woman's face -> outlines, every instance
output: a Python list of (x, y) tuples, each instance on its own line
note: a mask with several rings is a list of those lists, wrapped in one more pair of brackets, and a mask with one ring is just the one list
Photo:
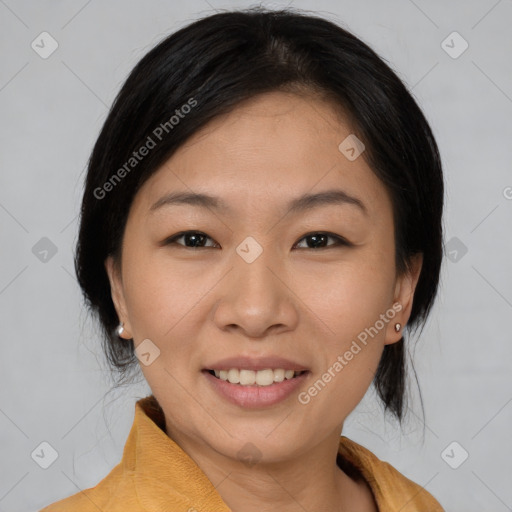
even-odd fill
[[(121, 275), (117, 273), (109, 258), (106, 263), (116, 308), (125, 328), (124, 337), (134, 339), (145, 378), (165, 413), (168, 434), (178, 442), (196, 444), (233, 459), (250, 458), (271, 462), (293, 458), (340, 434), (344, 420), (362, 398), (373, 379), (385, 344), (397, 342), (402, 334), (394, 331), (395, 323), (407, 323), (418, 272), (398, 278), (395, 267), (395, 243), (391, 202), (385, 187), (351, 147), (351, 130), (337, 118), (330, 103), (277, 91), (257, 97), (227, 115), (215, 119), (180, 148), (139, 190), (131, 207), (123, 239)], [(184, 200), (191, 194), (205, 194), (216, 199)], [(288, 380), (282, 370), (303, 371), (300, 375)], [(169, 194), (184, 194), (173, 202)], [(261, 385), (247, 385), (256, 378)]]

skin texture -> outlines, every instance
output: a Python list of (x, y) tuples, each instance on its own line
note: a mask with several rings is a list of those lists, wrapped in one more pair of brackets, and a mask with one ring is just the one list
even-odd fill
[[(396, 276), (392, 204), (386, 189), (361, 156), (350, 162), (337, 147), (352, 132), (326, 100), (291, 93), (275, 92), (252, 98), (227, 115), (216, 118), (185, 143), (139, 190), (131, 207), (123, 239), (121, 271), (110, 257), (105, 261), (116, 309), (125, 329), (122, 337), (134, 340), (135, 346), (148, 337), (160, 350), (160, 356), (149, 366), (140, 365), (146, 379), (165, 414), (167, 432), (201, 467), (232, 510), (257, 511), (278, 510), (376, 510), (368, 485), (354, 482), (335, 463), (342, 423), (363, 397), (373, 379), (385, 344), (396, 343), (402, 335), (394, 331), (394, 323), (406, 324), (410, 314), (414, 292), (421, 267), (421, 257), (416, 258), (410, 275)], [(250, 411), (226, 401), (215, 392), (201, 370), (209, 363), (231, 356), (280, 356), (301, 363), (311, 371), (300, 391), (306, 391), (350, 346), (360, 332), (371, 326), (398, 301), (403, 309), (306, 405), (299, 403), (296, 393), (276, 405)], [(288, 213), (286, 203), (300, 195), (340, 188), (364, 202), (367, 215), (351, 204), (320, 205), (306, 212)], [(167, 193), (179, 190), (220, 196), (233, 211), (228, 212), (184, 204), (165, 206), (150, 213), (150, 206)], [(248, 264), (235, 250), (250, 235), (264, 250), (256, 260)], [(166, 246), (161, 242), (185, 229), (199, 231), (209, 236), (194, 249), (194, 241), (183, 237)], [(236, 455), (248, 441), (257, 447), (262, 458), (250, 468)], [(335, 238), (327, 238), (318, 249), (306, 235), (325, 231), (346, 238), (353, 246), (338, 245)]]

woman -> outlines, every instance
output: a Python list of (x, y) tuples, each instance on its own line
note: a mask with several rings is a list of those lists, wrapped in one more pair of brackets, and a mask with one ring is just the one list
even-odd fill
[(342, 435), (343, 423), (373, 383), (386, 410), (402, 421), (405, 408), (404, 330), (415, 330), (426, 321), (437, 291), (442, 254), (443, 177), (438, 148), (423, 113), (394, 72), (362, 41), (329, 21), (295, 12), (256, 9), (215, 14), (194, 22), (161, 42), (137, 64), (117, 97), (95, 145), (87, 171), (75, 268), (86, 299), (102, 324), (109, 361), (122, 372), (139, 365), (153, 393), (135, 404), (135, 419), (120, 463), (96, 486), (51, 505), (43, 511), (267, 511), (442, 511), (434, 497), (362, 446)]

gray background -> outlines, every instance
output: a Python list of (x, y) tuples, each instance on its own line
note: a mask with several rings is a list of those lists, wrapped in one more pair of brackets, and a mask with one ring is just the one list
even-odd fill
[[(34, 511), (54, 501), (94, 485), (118, 463), (133, 417), (135, 399), (150, 393), (145, 382), (114, 391), (101, 351), (97, 330), (85, 312), (73, 270), (72, 258), (85, 164), (111, 102), (131, 68), (159, 39), (192, 20), (218, 9), (255, 4), (217, 0), (157, 1), (26, 1), (0, 0), (0, 227), (1, 231), (0, 306), (2, 334), (0, 364), (0, 512)], [(512, 511), (512, 451), (511, 320), (512, 314), (511, 226), (512, 214), (511, 124), (512, 108), (512, 0), (452, 1), (401, 0), (387, 1), (296, 1), (290, 5), (319, 12), (353, 31), (386, 59), (410, 88), (431, 123), (442, 153), (446, 177), (446, 253), (440, 294), (425, 331), (412, 352), (427, 413), (424, 437), (418, 391), (413, 385), (409, 421), (402, 434), (396, 424), (385, 420), (371, 390), (345, 424), (344, 434), (362, 444), (437, 497), (447, 511)], [(30, 45), (45, 30), (59, 43), (56, 51), (44, 60)], [(31, 456), (46, 440), (59, 454), (49, 469), (42, 469)], [(463, 41), (452, 37), (442, 43), (455, 30), (470, 46), (459, 56)], [(461, 465), (465, 450), (470, 455)]]

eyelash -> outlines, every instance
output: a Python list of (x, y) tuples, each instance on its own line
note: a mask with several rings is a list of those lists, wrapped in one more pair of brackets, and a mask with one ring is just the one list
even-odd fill
[[(303, 236), (296, 245), (304, 239), (317, 235), (322, 235), (336, 240), (336, 244), (331, 244), (324, 247), (316, 248), (302, 248), (300, 249), (322, 250), (343, 246), (351, 247), (353, 244), (341, 236), (328, 232), (321, 231), (317, 232), (311, 232)], [(161, 245), (179, 245), (186, 249), (194, 250), (210, 248), (215, 248), (213, 247), (189, 247), (185, 245), (177, 243), (177, 240), (187, 235), (200, 235), (212, 240), (212, 238), (200, 231), (195, 231), (191, 230), (189, 231), (184, 231), (171, 236), (164, 241)]]

